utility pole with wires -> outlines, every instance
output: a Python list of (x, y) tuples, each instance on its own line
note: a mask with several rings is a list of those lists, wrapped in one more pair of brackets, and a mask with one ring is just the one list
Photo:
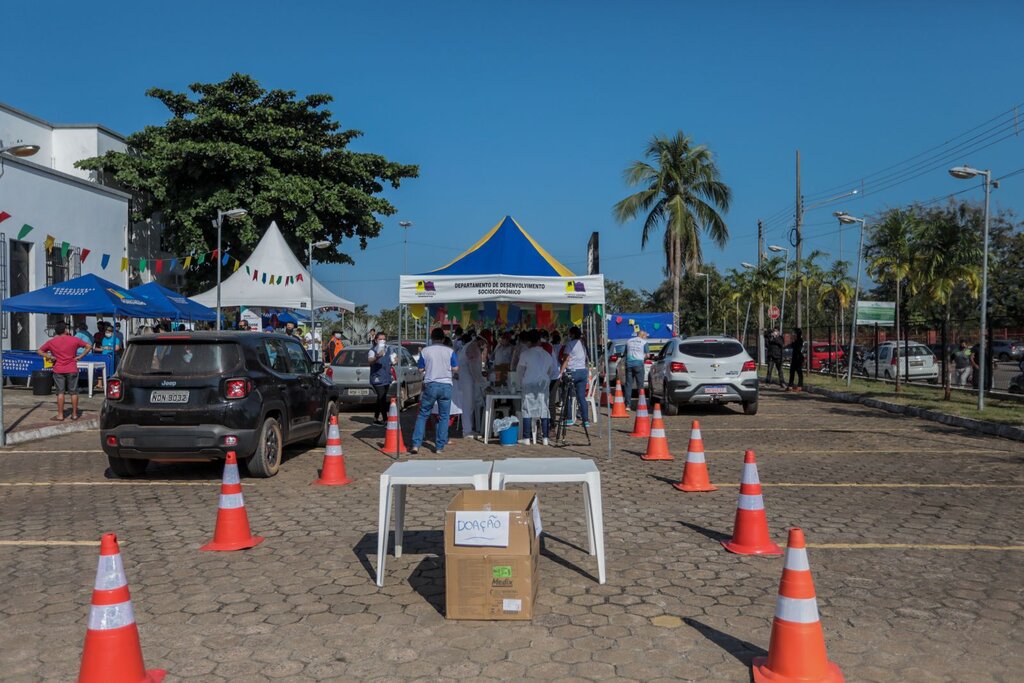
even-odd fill
[(797, 282), (796, 319), (796, 327), (802, 327), (802, 314), (801, 310), (802, 294), (802, 280), (800, 266), (802, 251), (802, 232), (803, 204), (801, 192), (801, 167), (800, 152), (796, 149), (796, 172), (795, 219), (794, 238), (790, 241), (795, 249), (794, 270)]
[[(766, 352), (764, 340), (764, 307), (763, 302), (759, 302), (758, 311), (758, 340), (757, 344), (758, 350), (758, 363), (763, 366), (766, 362), (765, 354)], [(758, 255), (758, 268), (762, 266), (764, 258), (764, 228), (762, 220), (758, 220), (757, 228), (758, 240), (757, 257)]]

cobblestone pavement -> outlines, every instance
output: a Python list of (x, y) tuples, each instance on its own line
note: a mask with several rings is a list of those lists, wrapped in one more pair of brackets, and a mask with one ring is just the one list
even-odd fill
[[(343, 437), (351, 486), (311, 488), (323, 451), (294, 452), (276, 479), (243, 481), (252, 529), (268, 538), (256, 549), (233, 553), (200, 553), (197, 548), (212, 537), (220, 468), (211, 464), (152, 465), (145, 478), (128, 484), (109, 479), (96, 432), (65, 436), (0, 451), (0, 622), (1, 679), (8, 681), (72, 680), (77, 672), (98, 548), (94, 544), (105, 530), (119, 535), (148, 667), (167, 668), (170, 680), (314, 680), (595, 679), (749, 681), (749, 660), (767, 649), (782, 559), (727, 554), (716, 541), (731, 531), (744, 448), (756, 449), (772, 535), (781, 544), (789, 525), (805, 528), (829, 653), (851, 681), (1020, 681), (1023, 659), (1024, 532), (1020, 526), (1024, 477), (1020, 444), (804, 395), (765, 391), (757, 417), (724, 407), (666, 418), (674, 462), (641, 462), (642, 440), (629, 439), (627, 420), (615, 421), (614, 456), (607, 460), (602, 442), (589, 448), (502, 447), (455, 441), (445, 458), (592, 454), (602, 471), (609, 583), (596, 584), (596, 561), (581, 549), (587, 542), (578, 489), (544, 485), (539, 492), (546, 533), (538, 607), (533, 622), (448, 622), (443, 615), (442, 512), (454, 493), (452, 488), (410, 488), (405, 554), (388, 560), (385, 587), (377, 589), (374, 580), (378, 475), (390, 461), (375, 450), (384, 435), (364, 413), (343, 413)], [(712, 494), (683, 494), (668, 485), (680, 476), (692, 418), (700, 418), (713, 483), (727, 484)]]

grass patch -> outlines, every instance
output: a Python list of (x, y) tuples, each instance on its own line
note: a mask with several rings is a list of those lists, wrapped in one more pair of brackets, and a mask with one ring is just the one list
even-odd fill
[(918, 407), (957, 416), (1016, 426), (1024, 426), (1024, 403), (1018, 401), (993, 398), (987, 395), (985, 401), (985, 410), (980, 413), (977, 409), (977, 397), (969, 393), (954, 391), (950, 401), (943, 400), (943, 391), (941, 386), (913, 386), (901, 385), (899, 394), (894, 393), (894, 384), (854, 378), (850, 387), (846, 386), (845, 377), (838, 380), (831, 376), (825, 376), (815, 373), (805, 373), (805, 384), (837, 391), (847, 392), (899, 404)]

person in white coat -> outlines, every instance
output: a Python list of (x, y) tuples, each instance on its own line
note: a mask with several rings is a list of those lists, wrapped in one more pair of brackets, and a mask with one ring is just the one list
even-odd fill
[(478, 397), (483, 387), (484, 379), (482, 372), (482, 361), (480, 347), (476, 340), (465, 334), (462, 339), (462, 346), (457, 353), (459, 365), (464, 370), (460, 373), (459, 388), (460, 399), (458, 403), (463, 412), (462, 421), (464, 438), (473, 438), (476, 433), (476, 408), (478, 404)]
[(532, 419), (540, 419), (540, 432), (543, 444), (548, 445), (550, 421), (549, 400), (549, 386), (552, 369), (555, 364), (553, 356), (538, 344), (540, 337), (536, 329), (525, 333), (528, 346), (520, 355), (519, 362), (516, 370), (518, 383), (522, 391), (522, 412), (523, 418), (521, 443), (528, 444), (532, 433)]

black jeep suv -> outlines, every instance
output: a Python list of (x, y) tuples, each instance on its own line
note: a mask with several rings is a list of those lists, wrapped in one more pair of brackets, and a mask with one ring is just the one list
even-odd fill
[(280, 468), (283, 445), (304, 441), (323, 445), (331, 416), (337, 414), (339, 391), (325, 374), (323, 364), (312, 361), (298, 340), (283, 335), (251, 332), (185, 332), (143, 336), (130, 340), (118, 370), (109, 381), (100, 420), (102, 445), (112, 470), (118, 476), (140, 475), (150, 460), (222, 460), (231, 449), (247, 461), (251, 476), (272, 477)]

